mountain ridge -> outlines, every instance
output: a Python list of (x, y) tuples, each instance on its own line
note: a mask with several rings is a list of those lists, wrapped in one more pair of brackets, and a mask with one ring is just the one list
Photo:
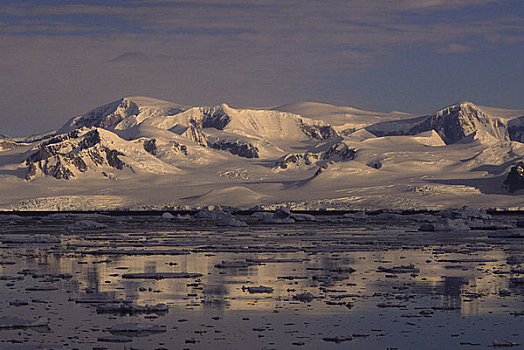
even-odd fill
[[(0, 205), (18, 205), (23, 198), (33, 198), (38, 193), (56, 206), (58, 193), (79, 198), (100, 198), (111, 192), (119, 206), (190, 205), (235, 205), (235, 199), (243, 205), (283, 202), (312, 204), (333, 201), (346, 207), (385, 206), (406, 208), (450, 205), (459, 201), (476, 205), (488, 200), (506, 207), (517, 205), (519, 190), (509, 195), (500, 176), (509, 173), (511, 166), (524, 159), (524, 119), (518, 112), (478, 106), (467, 101), (448, 106), (428, 115), (419, 116), (396, 112), (383, 114), (313, 102), (302, 102), (265, 109), (233, 108), (224, 103), (213, 106), (189, 106), (146, 97), (130, 96), (108, 103), (71, 118), (55, 131), (33, 136), (0, 141), (0, 189), (5, 196)], [(251, 198), (239, 198), (247, 193)], [(500, 110), (502, 116), (492, 115)]]

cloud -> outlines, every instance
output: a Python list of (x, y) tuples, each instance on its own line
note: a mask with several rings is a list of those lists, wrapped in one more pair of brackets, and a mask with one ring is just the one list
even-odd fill
[(151, 57), (145, 53), (141, 52), (133, 51), (128, 51), (130, 52), (125, 52), (110, 60), (108, 61), (111, 62), (147, 62), (151, 60)]
[(438, 52), (443, 53), (453, 53), (451, 54), (460, 53), (467, 53), (472, 51), (473, 49), (472, 47), (465, 45), (453, 43), (451, 43), (445, 47), (438, 50)]
[[(383, 67), (387, 62), (410, 52), (454, 53), (483, 52), (524, 42), (524, 19), (515, 15), (524, 5), (520, 0), (324, 0), (264, 0), (135, 1), (129, 0), (114, 0), (105, 5), (101, 2), (67, 1), (68, 5), (56, 6), (57, 1), (48, 2), (29, 0), (0, 6), (0, 81), (0, 110), (19, 116), (17, 121), (31, 117), (35, 110), (41, 111), (47, 126), (102, 103), (130, 94), (145, 94), (189, 104), (208, 104), (225, 101), (235, 104), (256, 106), (270, 105), (330, 94), (329, 82), (340, 77)], [(17, 107), (10, 101), (22, 101)]]

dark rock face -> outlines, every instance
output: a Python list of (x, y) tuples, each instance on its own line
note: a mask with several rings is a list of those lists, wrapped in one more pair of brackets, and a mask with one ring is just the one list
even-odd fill
[(305, 153), (289, 154), (278, 160), (275, 166), (283, 169), (287, 169), (289, 165), (293, 164), (299, 166), (303, 164), (307, 166), (310, 166), (320, 159), (321, 155), (316, 153), (309, 153)]
[(145, 150), (149, 153), (155, 156), (158, 154), (158, 149), (156, 143), (156, 139), (152, 138), (154, 139), (145, 140), (143, 144), (144, 150)]
[(197, 120), (191, 119), (190, 121), (190, 125), (187, 131), (186, 132), (186, 137), (187, 137), (192, 140), (196, 143), (200, 145), (205, 147), (208, 145), (206, 135), (203, 133), (201, 125)]
[(179, 152), (185, 155), (186, 156), (188, 156), (188, 151), (187, 146), (181, 144), (175, 141), (171, 141), (170, 144), (172, 145), (172, 149), (177, 152)]
[(507, 187), (509, 192), (512, 193), (520, 189), (524, 189), (524, 162), (519, 162), (513, 167), (512, 167), (505, 180), (504, 183)]
[(325, 140), (331, 138), (339, 137), (339, 135), (331, 126), (327, 125), (316, 125), (302, 124), (301, 127), (302, 131), (311, 138), (319, 140)]
[(241, 157), (250, 158), (259, 158), (259, 151), (257, 147), (247, 142), (242, 141), (238, 140), (217, 140), (213, 142), (208, 144), (212, 149), (226, 150), (233, 154)]
[(117, 157), (120, 155), (124, 155), (124, 154), (116, 150), (109, 149), (107, 148), (103, 148), (104, 153), (105, 151), (107, 162), (110, 166), (115, 168), (119, 170), (122, 170), (126, 164)]
[(106, 164), (114, 168), (121, 170), (127, 165), (117, 157), (124, 154), (120, 152), (102, 145), (101, 138), (97, 129), (82, 134), (80, 130), (75, 130), (67, 134), (57, 136), (46, 140), (40, 143), (32, 154), (27, 157), (25, 163), (28, 168), (25, 178), (27, 180), (34, 178), (39, 170), (44, 174), (55, 178), (68, 180), (75, 177), (75, 172), (83, 173), (88, 170), (88, 161), (90, 161), (96, 166)]
[(303, 165), (308, 166), (320, 166), (319, 171), (323, 171), (321, 169), (325, 169), (330, 162), (340, 162), (354, 159), (357, 151), (355, 149), (349, 148), (345, 143), (339, 142), (341, 143), (336, 143), (326, 150), (322, 151), (311, 151), (304, 153), (289, 154), (281, 158), (276, 162), (275, 167), (282, 169), (288, 169), (290, 165), (301, 166)]
[(322, 158), (326, 160), (341, 161), (353, 160), (357, 151), (353, 149), (346, 146), (348, 145), (341, 143), (340, 144), (336, 144), (332, 146), (329, 150), (323, 153)]
[(229, 123), (231, 119), (229, 115), (225, 111), (223, 106), (219, 106), (211, 108), (202, 108), (203, 120), (202, 118), (201, 128), (207, 128), (211, 127), (219, 130), (223, 130)]
[(28, 168), (28, 170), (26, 174), (25, 179), (29, 181), (30, 180), (35, 176), (36, 176), (37, 170), (37, 168), (35, 164), (33, 163), (29, 163)]
[(524, 143), (524, 116), (522, 117), (516, 118), (508, 122), (508, 129), (510, 140)]
[(367, 164), (370, 167), (376, 169), (380, 169), (382, 168), (382, 164), (381, 162), (377, 160), (378, 161), (374, 161)]

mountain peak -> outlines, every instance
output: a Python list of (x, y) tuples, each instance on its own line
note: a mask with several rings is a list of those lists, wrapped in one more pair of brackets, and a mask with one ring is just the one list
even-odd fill
[(139, 107), (146, 106), (157, 106), (159, 107), (168, 105), (171, 106), (183, 106), (169, 101), (145, 96), (128, 96), (120, 99), (119, 101), (127, 101), (132, 102), (139, 106)]
[(450, 111), (467, 110), (480, 110), (480, 109), (477, 105), (472, 102), (468, 101), (463, 101), (448, 106), (437, 111), (435, 114), (440, 114), (440, 115), (448, 113), (450, 113)]
[(117, 129), (119, 124), (124, 121), (126, 128), (137, 124), (137, 120), (127, 121), (133, 116), (135, 120), (141, 114), (143, 115), (141, 119), (152, 116), (165, 115), (172, 115), (189, 108), (189, 107), (158, 99), (141, 96), (125, 97), (93, 109), (85, 114), (71, 118), (57, 133), (67, 133), (83, 127), (98, 127), (110, 130)]

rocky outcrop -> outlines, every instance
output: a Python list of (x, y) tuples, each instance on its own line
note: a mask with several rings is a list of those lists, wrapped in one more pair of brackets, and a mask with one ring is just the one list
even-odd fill
[(254, 145), (246, 141), (238, 140), (225, 140), (217, 139), (211, 142), (208, 142), (208, 146), (214, 149), (222, 150), (226, 150), (235, 155), (246, 158), (259, 158), (259, 149)]
[(207, 128), (211, 127), (219, 130), (223, 130), (229, 123), (231, 119), (227, 112), (228, 106), (224, 104), (209, 108), (204, 107), (200, 109), (203, 115), (200, 127)]
[(308, 124), (302, 123), (301, 125), (301, 129), (305, 134), (314, 139), (319, 140), (325, 140), (331, 138), (335, 138), (340, 136), (334, 128), (329, 125)]
[(510, 140), (524, 143), (524, 116), (521, 117), (513, 119), (508, 122), (508, 128), (509, 136)]
[(196, 120), (192, 119), (189, 126), (181, 136), (183, 136), (202, 146), (206, 147), (207, 145), (207, 138), (203, 131), (202, 132), (202, 127), (200, 123)]
[(67, 134), (57, 136), (42, 142), (35, 147), (30, 155), (26, 158), (25, 163), (27, 167), (27, 172), (25, 177), (28, 181), (34, 178), (39, 171), (45, 175), (51, 176), (57, 179), (64, 179), (68, 180), (74, 178), (76, 174), (86, 172), (89, 168), (88, 163), (94, 166), (100, 166), (105, 165), (120, 170), (126, 167), (133, 169), (119, 158), (123, 153), (115, 149), (111, 149), (104, 144), (97, 129), (91, 130), (82, 129), (80, 130), (75, 130)]
[(162, 155), (162, 153), (175, 151), (173, 152), (177, 153), (181, 153), (185, 156), (188, 156), (188, 151), (187, 146), (183, 145), (176, 141), (171, 141), (167, 142), (167, 148), (166, 144), (162, 144), (161, 147), (157, 144), (157, 139), (153, 138), (151, 139), (147, 139), (143, 140), (143, 146), (144, 150), (154, 156)]
[(330, 145), (323, 145), (323, 147), (316, 148), (304, 153), (299, 153), (289, 154), (279, 159), (275, 164), (274, 169), (276, 171), (289, 169), (291, 167), (298, 167), (307, 166), (305, 167), (317, 166), (321, 169), (326, 169), (328, 162), (341, 162), (351, 160), (353, 160), (357, 151), (353, 148), (349, 147), (345, 142), (337, 142)]
[(158, 155), (158, 148), (156, 144), (156, 139), (152, 138), (154, 139), (151, 139), (145, 140), (143, 144), (144, 150), (151, 154), (155, 156)]
[(288, 169), (292, 165), (298, 167), (303, 166), (312, 166), (321, 158), (321, 154), (317, 153), (305, 152), (307, 153), (301, 153), (289, 154), (281, 158), (276, 162), (275, 167), (283, 170)]
[(508, 191), (511, 193), (524, 188), (524, 162), (520, 161), (513, 167), (512, 167), (505, 180), (504, 183), (507, 187)]

